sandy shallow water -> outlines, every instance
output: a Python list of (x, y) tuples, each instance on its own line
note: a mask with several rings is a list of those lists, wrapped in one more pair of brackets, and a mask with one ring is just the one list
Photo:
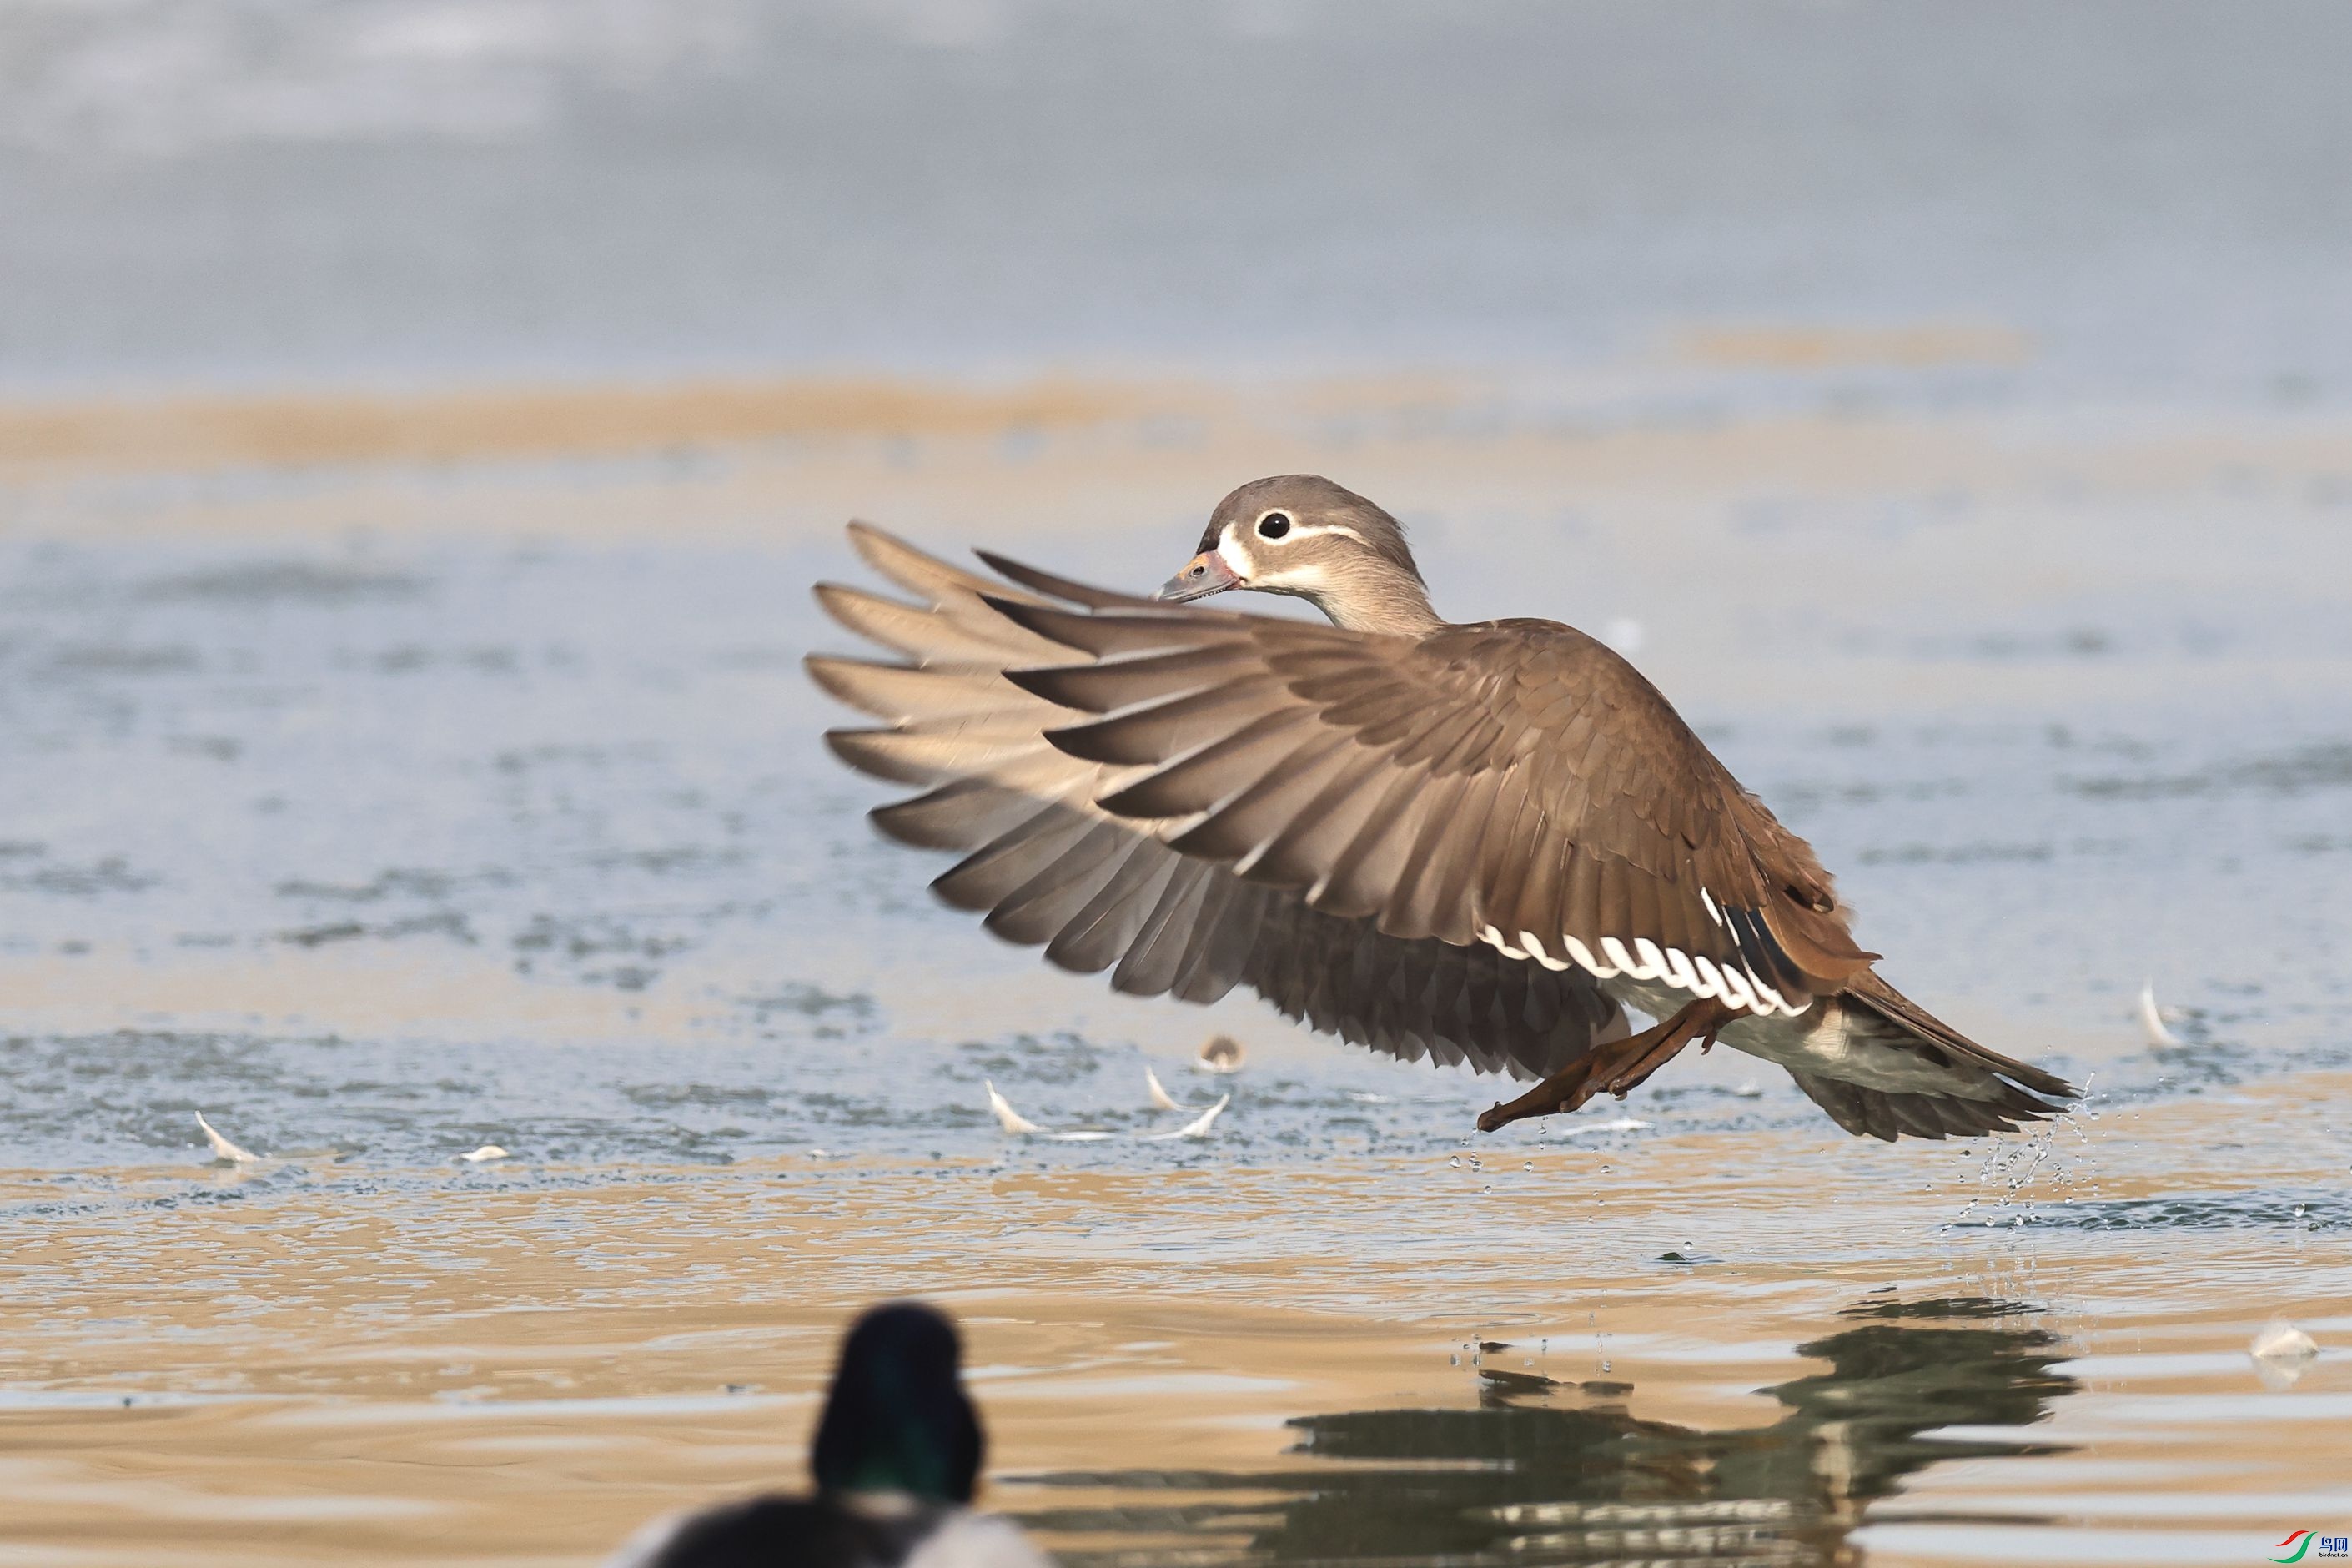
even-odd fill
[[(2258, 1562), (2289, 1531), (2352, 1527), (2352, 1208), (2341, 1112), (2351, 1080), (2352, 425), (2331, 412), (2046, 416), (1761, 395), (1737, 355), (1610, 387), (1446, 381), (1024, 388), (730, 387), (318, 401), (306, 426), (249, 403), (0, 410), (1, 740), (14, 805), (1, 829), (0, 1563), (591, 1563), (648, 1516), (726, 1492), (793, 1481), (842, 1318), (878, 1296), (921, 1292), (961, 1314), (993, 1441), (990, 1496), (1073, 1562)], [(824, 758), (800, 653), (843, 643), (809, 609), (807, 584), (856, 574), (836, 527), (859, 511), (943, 549), (982, 542), (1122, 584), (1164, 577), (1231, 483), (1293, 468), (1328, 470), (1406, 516), (1454, 614), (1550, 613), (1619, 636), (1738, 772), (1824, 851), (1902, 985), (1979, 1036), (2091, 1081), (2084, 1114), (1998, 1146), (1848, 1142), (1765, 1068), (1722, 1051), (1561, 1126), (1464, 1141), (1496, 1085), (1308, 1040), (1242, 999), (1208, 1011), (1128, 1003), (996, 945), (921, 893), (936, 866), (873, 841), (858, 815), (879, 797)], [(1146, 1064), (1193, 1105), (1234, 1094), (1210, 1139), (1151, 1142)], [(1043, 1123), (1111, 1132), (1088, 1143), (1006, 1140), (985, 1111), (983, 1079)], [(2327, 1347), (2299, 1371), (2258, 1368), (2247, 1342), (2285, 1315)], [(1253, 1049), (1232, 1080), (1184, 1070), (1215, 1028)], [(2149, 1047), (2130, 1012), (2153, 975), (2181, 1044)], [(268, 1161), (210, 1164), (196, 1110)]]
[(2248, 1096), (2236, 1111), (2273, 1131), (2224, 1192), (2185, 1185), (2156, 1151), (2206, 1137), (2193, 1102), (2117, 1112), (2002, 1162), (1937, 1151), (1890, 1182), (1883, 1151), (1804, 1148), (1790, 1134), (1630, 1135), (1488, 1156), (1476, 1173), (1444, 1155), (1146, 1173), (825, 1162), (366, 1176), (301, 1160), (255, 1173), (106, 1173), (11, 1183), (12, 1267), (47, 1287), (47, 1310), (12, 1310), (5, 1482), (24, 1562), (583, 1562), (648, 1514), (795, 1472), (842, 1313), (874, 1297), (919, 1288), (962, 1314), (994, 1436), (992, 1503), (1022, 1515), (1072, 1560), (1876, 1561), (2236, 1562), (2271, 1522), (2339, 1511), (2352, 1373), (2339, 1352), (2287, 1383), (2245, 1355), (2250, 1301), (2289, 1303), (2325, 1342), (2352, 1331), (2351, 1210), (2302, 1189), (2333, 1143), (2304, 1092), (2342, 1095), (2342, 1078)]

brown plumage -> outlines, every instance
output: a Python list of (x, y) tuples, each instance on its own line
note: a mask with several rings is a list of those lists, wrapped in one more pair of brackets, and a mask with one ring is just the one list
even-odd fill
[[(1543, 1078), (1574, 1073), (1626, 1037), (1625, 1004), (1662, 1017), (1699, 1003), (1725, 1043), (1781, 1063), (1842, 1127), (1886, 1138), (1990, 1131), (2044, 1115), (2074, 1092), (2062, 1079), (1976, 1047), (1885, 985), (1813, 852), (1735, 781), (1650, 683), (1611, 649), (1569, 626), (1533, 619), (1451, 626), (1436, 616), (1394, 521), (1329, 481), (1295, 475), (1245, 486), (1219, 507), (1200, 555), (1155, 601), (1095, 589), (983, 554), (1012, 587), (951, 568), (862, 524), (850, 531), (865, 558), (919, 604), (823, 586), (819, 598), (840, 623), (903, 656), (902, 665), (812, 658), (818, 683), (888, 726), (829, 735), (844, 761), (925, 792), (874, 814), (892, 837), (966, 855), (934, 884), (944, 899), (1066, 968), (1111, 972), (1118, 990), (1208, 1002), (1244, 984), (1310, 1026), (1388, 1052)], [(1300, 594), (1328, 612), (1330, 626), (1181, 606), (1228, 586)]]

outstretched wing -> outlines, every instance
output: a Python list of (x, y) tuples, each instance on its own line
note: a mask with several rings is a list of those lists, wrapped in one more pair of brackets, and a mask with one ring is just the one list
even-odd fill
[(1066, 755), (1122, 772), (1123, 780), (1093, 798), (1107, 813), (1140, 822), (1181, 854), (1228, 865), (1245, 880), (1286, 889), (1311, 907), (1403, 939), (1485, 945), (1549, 969), (1663, 983), (1748, 1013), (1794, 1016), (1867, 967), (1811, 851), (1744, 792), (1651, 684), (1606, 647), (1563, 625), (1529, 619), (1454, 626), (1418, 639), (1119, 598), (992, 558), (1000, 572), (1083, 608), (1002, 595), (982, 601), (1016, 626), (1065, 650), (1056, 661), (1007, 671), (1021, 689), (1094, 718), (1054, 729), (1046, 738)]
[[(918, 598), (916, 605), (826, 584), (818, 598), (841, 625), (902, 656), (897, 664), (812, 657), (811, 675), (835, 698), (887, 721), (884, 727), (831, 731), (832, 749), (853, 767), (923, 790), (872, 814), (886, 834), (914, 845), (964, 852), (933, 887), (951, 905), (985, 912), (989, 929), (1076, 972), (1110, 970), (1116, 989), (1208, 1003), (1244, 984), (1310, 1026), (1399, 1056), (1544, 1077), (1626, 1029), (1622, 1013), (1583, 970), (1531, 964), (1487, 945), (1384, 927), (1366, 910), (1333, 907), (1277, 879), (1254, 875), (1179, 843), (1185, 818), (1107, 803), (1162, 770), (1066, 749), (1056, 736), (1106, 711), (1036, 689), (1024, 674), (1071, 665), (1071, 647), (1026, 623), (1052, 608), (1045, 600), (959, 571), (867, 526), (852, 525), (851, 540), (870, 565)], [(1255, 622), (1221, 612), (1160, 610), (1168, 624), (1217, 630)], [(1222, 658), (1218, 638), (1193, 651)]]

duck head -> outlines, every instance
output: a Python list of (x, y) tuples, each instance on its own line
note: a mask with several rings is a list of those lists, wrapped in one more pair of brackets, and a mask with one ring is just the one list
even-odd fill
[(1444, 625), (1429, 604), (1427, 590), (1398, 522), (1376, 504), (1318, 475), (1285, 475), (1258, 479), (1232, 491), (1215, 509), (1194, 557), (1157, 595), (1163, 600), (1185, 603), (1233, 589), (1291, 595), (1309, 600), (1336, 625), (1360, 631), (1420, 636)]
[(845, 1341), (816, 1435), (811, 1463), (816, 1486), (822, 1493), (889, 1493), (929, 1502), (962, 1505), (971, 1500), (985, 1444), (975, 1410), (960, 1385), (961, 1340), (951, 1321), (932, 1308), (913, 1302), (894, 1302), (872, 1309), (855, 1321)]

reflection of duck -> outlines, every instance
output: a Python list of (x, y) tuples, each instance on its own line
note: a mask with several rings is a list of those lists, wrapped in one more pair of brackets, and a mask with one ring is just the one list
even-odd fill
[[(2048, 1116), (2075, 1093), (2063, 1079), (1979, 1047), (1879, 978), (1815, 853), (1738, 784), (1653, 686), (1607, 646), (1561, 624), (1526, 618), (1453, 625), (1437, 616), (1400, 525), (1383, 510), (1323, 478), (1290, 474), (1244, 485), (1217, 506), (1194, 560), (1152, 600), (1104, 591), (983, 555), (1006, 581), (982, 579), (858, 524), (853, 544), (915, 603), (825, 584), (818, 596), (836, 621), (904, 658), (901, 663), (813, 657), (808, 670), (830, 694), (883, 722), (827, 736), (852, 767), (925, 792), (873, 813), (891, 837), (965, 856), (933, 883), (942, 899), (1069, 971), (1109, 973), (1118, 991), (1206, 1003), (1244, 984), (1312, 1027), (1412, 1060), (1426, 1057), (1543, 1080), (1478, 1118), (1482, 1131), (1628, 1091), (1689, 1046), (1716, 1040), (1779, 1064), (1846, 1131), (1886, 1139), (1985, 1133)], [(1236, 587), (1305, 597), (1333, 624), (1230, 614), (1184, 603)], [(1634, 1034), (1626, 1008), (1662, 1021)]]
[(846, 1337), (815, 1436), (811, 1461), (817, 1493), (810, 1498), (761, 1497), (656, 1525), (613, 1561), (611, 1568), (740, 1568), (785, 1563), (809, 1568), (1041, 1568), (1045, 1561), (1008, 1521), (969, 1511), (985, 1442), (977, 1415), (960, 1384), (960, 1337), (944, 1315), (917, 1303), (892, 1303), (865, 1313)]
[[(2063, 1354), (2055, 1335), (2030, 1329), (1869, 1321), (1797, 1348), (1830, 1369), (1769, 1389), (1789, 1410), (1764, 1427), (1710, 1432), (1633, 1417), (1622, 1405), (1626, 1384), (1563, 1384), (1524, 1373), (1483, 1373), (1481, 1408), (1382, 1410), (1301, 1417), (1299, 1452), (1328, 1464), (1276, 1475), (1061, 1475), (1034, 1478), (1049, 1485), (1185, 1489), (1213, 1500), (1120, 1510), (1121, 1530), (1248, 1540), (1233, 1556), (1255, 1561), (1511, 1563), (1626, 1558), (1675, 1562), (1836, 1563), (1850, 1560), (1846, 1539), (1870, 1501), (1892, 1493), (1902, 1478), (1939, 1460), (2037, 1452), (2033, 1444), (1998, 1437), (1923, 1438), (1931, 1428), (2030, 1425), (2077, 1384), (2050, 1369)], [(1031, 1528), (1103, 1529), (1097, 1511), (1024, 1515)], [(1224, 1489), (1254, 1494), (1242, 1505), (1213, 1500)]]

